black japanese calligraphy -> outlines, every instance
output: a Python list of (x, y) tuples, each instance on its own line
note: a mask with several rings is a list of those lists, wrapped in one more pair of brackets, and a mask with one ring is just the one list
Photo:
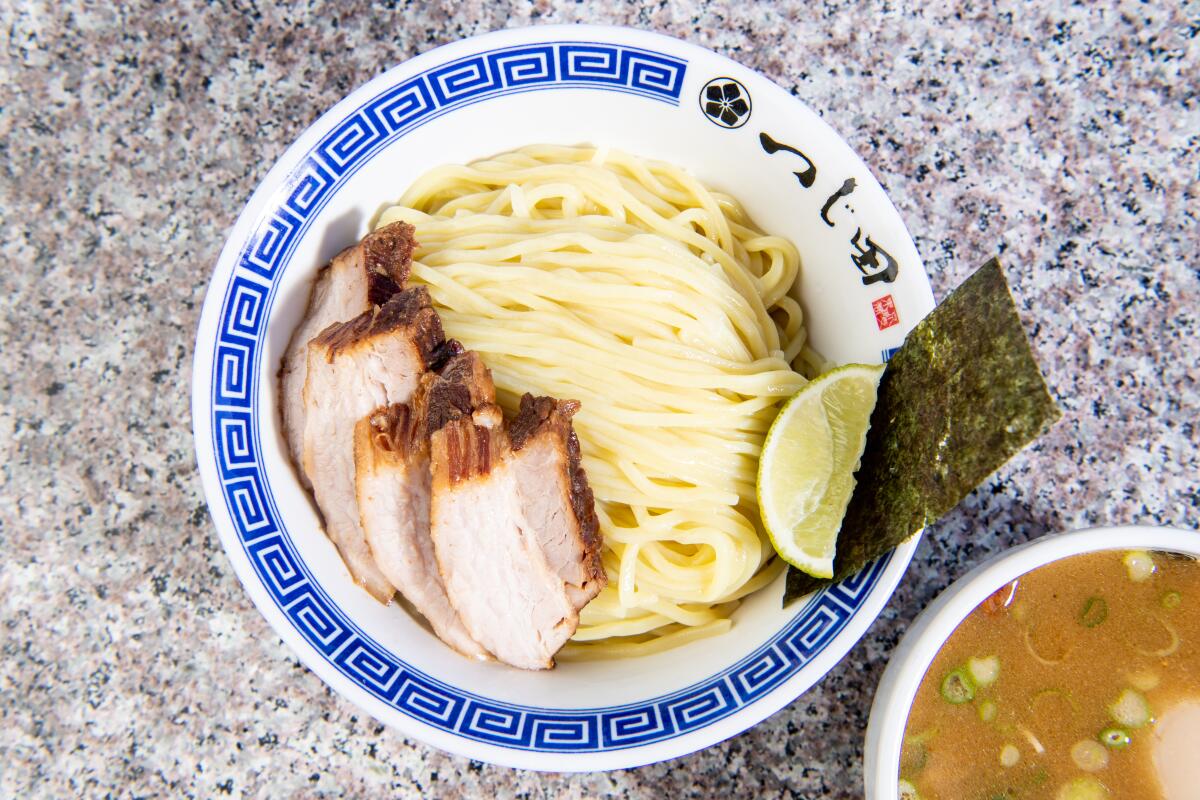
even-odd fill
[(834, 223), (828, 216), (834, 205), (838, 200), (851, 194), (856, 189), (856, 182), (854, 178), (848, 178), (837, 191), (830, 196), (822, 207), (820, 213), (821, 219), (830, 227), (834, 227)]
[[(897, 279), (899, 264), (895, 258), (872, 240), (869, 235), (864, 235), (861, 227), (856, 229), (850, 243), (856, 252), (850, 253), (851, 261), (860, 273), (863, 285), (869, 285), (879, 282), (891, 283)], [(777, 141), (765, 132), (760, 132), (759, 139), (762, 149), (770, 156), (782, 151), (793, 154), (804, 161), (804, 169), (792, 172), (804, 189), (811, 188), (815, 183), (817, 172), (816, 164), (806, 155), (797, 148)], [(836, 191), (827, 198), (820, 210), (820, 219), (831, 228), (837, 225), (830, 215), (839, 201), (853, 193), (858, 188), (855, 178), (847, 178)]]
[(762, 132), (759, 137), (760, 143), (764, 151), (772, 155), (780, 151), (786, 151), (802, 158), (807, 166), (801, 171), (793, 172), (802, 187), (809, 188), (814, 184), (817, 171), (815, 163), (799, 150), (791, 146), (776, 141), (766, 133)]
[[(862, 229), (858, 228), (851, 240), (851, 245), (858, 251), (858, 255), (851, 254), (851, 260), (863, 275), (862, 279), (863, 285), (870, 285), (880, 281), (889, 283), (894, 281), (898, 273), (898, 262), (888, 253), (873, 242), (869, 235), (865, 237), (865, 248), (858, 242), (862, 236)], [(885, 261), (881, 264), (879, 259), (881, 255)]]

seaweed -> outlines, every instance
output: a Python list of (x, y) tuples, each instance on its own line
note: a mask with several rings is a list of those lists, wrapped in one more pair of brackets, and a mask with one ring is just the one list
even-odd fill
[[(975, 487), (1058, 420), (1062, 414), (1051, 397), (1033, 355), (998, 260), (993, 257), (910, 331), (900, 349), (892, 356), (882, 379), (855, 488), (840, 529), (832, 581), (842, 580), (906, 540), (955, 507)], [(784, 605), (831, 582), (789, 568)]]

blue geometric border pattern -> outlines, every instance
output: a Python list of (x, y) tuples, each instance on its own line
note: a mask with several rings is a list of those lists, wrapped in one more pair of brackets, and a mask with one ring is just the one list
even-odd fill
[(677, 105), (688, 63), (679, 58), (622, 45), (579, 42), (560, 42), (504, 48), (469, 56), (441, 65), (390, 88), (351, 113), (320, 141), (289, 181), (286, 201), (269, 216), (241, 255), (240, 266), (270, 281), (291, 250), (306, 220), (322, 207), (339, 182), (389, 142), (448, 111), (495, 96), (539, 89), (588, 88), (630, 93)]
[(302, 233), (341, 184), (391, 141), (453, 109), (501, 95), (546, 89), (579, 88), (626, 92), (677, 106), (688, 63), (677, 57), (622, 45), (588, 42), (555, 42), (491, 50), (445, 63), (386, 89), (344, 118), (304, 156), (242, 250), (224, 298), (212, 364), (211, 411), (214, 450), (226, 508), (249, 561), (271, 598), (299, 633), (329, 664), (361, 689), (404, 714), (446, 732), (498, 746), (545, 752), (592, 752), (632, 747), (669, 739), (700, 728), (746, 707), (798, 672), (840, 632), (865, 601), (891, 558), (885, 556), (855, 577), (819, 593), (783, 631), (751, 655), (720, 674), (681, 691), (638, 704), (571, 712), (502, 703), (449, 686), (409, 666), (363, 633), (313, 579), (279, 517), (260, 456), (256, 387), (264, 348), (266, 323), (277, 283)]

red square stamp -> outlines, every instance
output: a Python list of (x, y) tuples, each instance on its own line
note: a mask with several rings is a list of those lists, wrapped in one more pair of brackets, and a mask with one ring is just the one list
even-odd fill
[(872, 302), (872, 308), (878, 328), (881, 331), (899, 324), (899, 316), (892, 296), (888, 294), (877, 299)]

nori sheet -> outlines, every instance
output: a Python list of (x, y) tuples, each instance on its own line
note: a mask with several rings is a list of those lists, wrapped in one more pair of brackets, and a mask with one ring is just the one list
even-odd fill
[[(1016, 310), (1000, 263), (994, 257), (982, 266), (913, 329), (887, 365), (880, 387), (855, 488), (839, 533), (832, 581), (843, 580), (947, 513), (988, 476), (1046, 430), (1061, 416), (1042, 378)], [(789, 568), (784, 605), (831, 582)]]

